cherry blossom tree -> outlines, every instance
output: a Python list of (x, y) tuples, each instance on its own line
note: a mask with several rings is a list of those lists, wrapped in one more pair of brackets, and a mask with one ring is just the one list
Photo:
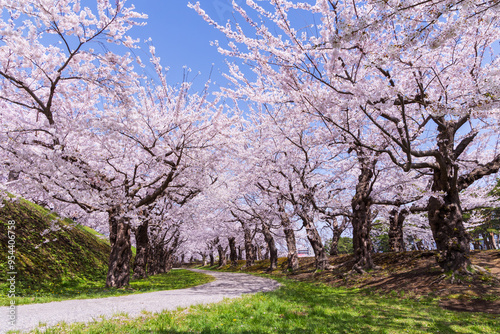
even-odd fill
[[(498, 2), (450, 1), (408, 2), (407, 7), (396, 1), (318, 1), (314, 4), (276, 0), (261, 5), (249, 0), (246, 7), (233, 5), (245, 22), (238, 24), (218, 25), (197, 4), (193, 6), (207, 21), (225, 34), (230, 40), (227, 48), (219, 47), (221, 54), (239, 58), (252, 66), (254, 81), (236, 64), (230, 65), (229, 74), (236, 88), (227, 90), (229, 94), (263, 103), (295, 104), (306, 113), (323, 120), (342, 133), (358, 156), (363, 177), (357, 187), (357, 194), (352, 202), (354, 211), (358, 206), (368, 209), (353, 213), (360, 222), (369, 216), (367, 191), (370, 187), (374, 162), (383, 154), (404, 171), (417, 170), (430, 175), (433, 179), (427, 209), (430, 226), (439, 252), (438, 262), (444, 270), (467, 271), (469, 246), (469, 239), (463, 223), (460, 193), (481, 177), (498, 172), (500, 157), (496, 151), (498, 120), (498, 50), (492, 47), (499, 39)], [(310, 28), (297, 25), (295, 13), (313, 15), (321, 22)], [(366, 233), (367, 224), (358, 224)]]
[[(151, 62), (156, 71), (156, 81), (145, 79), (134, 71), (133, 59), (127, 54), (121, 56), (111, 52), (100, 54), (91, 49), (89, 43), (98, 41), (99, 37), (130, 47), (135, 43), (125, 34), (135, 20), (144, 17), (124, 7), (123, 2), (97, 1), (98, 15), (93, 15), (89, 8), (80, 9), (79, 1), (34, 1), (27, 4), (14, 2), (1, 8), (9, 8), (12, 22), (3, 24), (2, 66), (1, 79), (2, 91), (2, 151), (7, 157), (7, 162), (22, 172), (22, 180), (16, 184), (26, 192), (45, 192), (58, 201), (78, 206), (88, 212), (107, 212), (112, 247), (106, 286), (120, 287), (128, 284), (131, 253), (131, 228), (140, 226), (146, 209), (164, 196), (175, 202), (184, 201), (200, 191), (204, 184), (209, 184), (209, 161), (216, 160), (217, 139), (229, 124), (217, 106), (217, 100), (207, 100), (207, 91), (197, 94), (189, 93), (190, 83), (183, 83), (177, 87), (169, 86), (159, 59), (151, 46)], [(43, 46), (43, 36), (53, 33), (62, 43)], [(23, 21), (18, 28), (13, 24), (15, 20)], [(18, 47), (27, 44), (26, 50)]]

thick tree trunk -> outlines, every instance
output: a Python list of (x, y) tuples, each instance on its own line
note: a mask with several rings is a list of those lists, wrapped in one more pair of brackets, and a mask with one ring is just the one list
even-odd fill
[(295, 271), (299, 268), (299, 262), (298, 258), (296, 242), (295, 233), (292, 227), (292, 225), (288, 217), (289, 216), (281, 216), (281, 223), (283, 227), (285, 238), (287, 245), (288, 252), (287, 259), (287, 269)]
[(244, 231), (244, 236), (245, 258), (245, 267), (250, 267), (254, 265), (255, 258), (255, 254), (253, 244), (252, 245), (253, 237), (252, 233), (250, 230), (245, 224), (241, 223)]
[(463, 224), (462, 211), (457, 192), (456, 196), (431, 197), (428, 206), (428, 211), (429, 221), (438, 252), (437, 263), (446, 271), (459, 271), (466, 270), (470, 262), (469, 258), (470, 248), (469, 244), (470, 240)]
[(218, 243), (217, 247), (219, 258), (219, 267), (225, 266), (227, 263), (226, 252), (223, 247), (219, 244)]
[(292, 227), (292, 224), (288, 215), (286, 212), (284, 203), (280, 199), (277, 204), (278, 204), (278, 210), (282, 227), (284, 232), (287, 245), (288, 254), (287, 255), (287, 269), (292, 271), (296, 271), (299, 267), (299, 263), (298, 258), (296, 242), (295, 233)]
[(311, 245), (314, 252), (315, 258), (315, 266), (316, 270), (325, 270), (330, 268), (328, 257), (326, 253), (320, 236), (313, 222), (312, 218), (307, 215), (303, 213), (299, 213), (300, 218), (302, 219), (303, 225), (306, 229), (307, 237)]
[(389, 247), (391, 252), (402, 252), (406, 250), (404, 242), (403, 227), (404, 221), (409, 212), (405, 209), (401, 210), (395, 208), (390, 211), (389, 221), (390, 223), (388, 237), (389, 235)]
[(147, 270), (149, 247), (149, 238), (148, 231), (149, 223), (146, 219), (141, 225), (139, 225), (135, 231), (136, 247), (136, 254), (133, 271), (134, 271), (133, 278), (147, 278)]
[[(440, 156), (437, 160), (438, 166), (433, 171), (433, 178), (432, 191), (445, 193), (442, 195), (432, 196), (429, 201), (428, 208), (429, 223), (436, 243), (438, 252), (437, 261), (444, 271), (450, 271), (454, 272), (468, 271), (467, 267), (471, 264), (469, 259), (470, 247), (470, 238), (464, 226), (459, 194), (458, 175), (459, 164), (455, 161), (459, 155), (455, 146), (455, 134), (458, 128), (454, 121), (447, 121), (443, 116), (438, 119), (438, 134), (437, 139), (438, 151)], [(461, 187), (466, 187), (466, 183), (462, 183)]]
[(214, 266), (215, 264), (215, 260), (213, 252), (211, 251), (209, 254), (210, 262), (210, 266)]
[(238, 260), (236, 245), (235, 241), (235, 237), (229, 237), (228, 239), (230, 251), (230, 257), (231, 265), (232, 267), (236, 267), (238, 264), (237, 260)]
[(358, 160), (360, 161), (361, 171), (356, 188), (356, 193), (351, 202), (353, 216), (351, 221), (353, 229), (353, 243), (355, 263), (353, 269), (360, 273), (370, 269), (375, 268), (372, 258), (372, 245), (370, 235), (372, 222), (371, 209), (371, 199), (370, 195), (371, 189), (371, 181), (374, 174), (373, 169), (375, 165), (376, 161), (366, 161), (367, 158), (359, 155), (363, 152), (358, 152)]
[(132, 256), (130, 235), (131, 233), (131, 227), (125, 218), (117, 216), (120, 214), (120, 208), (115, 208), (109, 212), (110, 237), (111, 249), (109, 260), (108, 271), (106, 281), (106, 287), (113, 287), (120, 288), (129, 285), (130, 273), (130, 261)]
[(262, 231), (263, 235), (268, 247), (269, 256), (270, 262), (270, 266), (268, 270), (272, 271), (277, 269), (278, 263), (278, 251), (275, 242), (274, 238), (270, 230), (270, 227), (266, 223), (262, 222)]

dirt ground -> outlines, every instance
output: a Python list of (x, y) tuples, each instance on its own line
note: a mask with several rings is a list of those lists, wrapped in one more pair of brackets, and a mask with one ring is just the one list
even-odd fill
[(355, 287), (368, 291), (414, 298), (439, 298), (441, 307), (458, 311), (481, 312), (500, 314), (500, 251), (474, 251), (471, 255), (471, 262), (487, 270), (488, 274), (477, 273), (472, 276), (457, 277), (463, 282), (459, 283), (452, 283), (449, 277), (442, 279), (443, 273), (441, 269), (437, 264), (433, 252), (411, 252), (374, 254), (374, 263), (381, 268), (362, 275), (356, 274), (346, 275), (352, 267), (353, 263), (352, 255), (342, 255), (330, 258), (330, 263), (337, 269), (320, 272), (314, 272), (314, 258), (300, 258), (301, 268), (295, 273), (286, 275), (290, 278), (305, 281), (320, 281), (334, 286)]

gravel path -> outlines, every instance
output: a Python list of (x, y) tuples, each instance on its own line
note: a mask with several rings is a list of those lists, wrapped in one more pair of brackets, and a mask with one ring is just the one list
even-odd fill
[(213, 282), (191, 288), (185, 289), (162, 291), (124, 296), (95, 299), (71, 300), (39, 304), (21, 305), (16, 307), (17, 319), (15, 328), (9, 327), (8, 320), (9, 307), (0, 307), (0, 334), (13, 329), (25, 331), (35, 328), (40, 324), (51, 326), (63, 321), (68, 322), (86, 322), (103, 317), (110, 317), (117, 313), (127, 313), (131, 316), (139, 315), (143, 310), (151, 312), (159, 312), (163, 310), (174, 310), (180, 307), (186, 307), (196, 304), (204, 304), (218, 302), (226, 298), (235, 298), (244, 294), (271, 291), (279, 288), (279, 283), (273, 280), (240, 273), (225, 273), (191, 269), (195, 271), (209, 274), (217, 278)]

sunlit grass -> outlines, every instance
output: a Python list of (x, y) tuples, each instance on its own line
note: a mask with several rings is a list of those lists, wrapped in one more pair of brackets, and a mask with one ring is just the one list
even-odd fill
[[(120, 289), (112, 288), (105, 288), (105, 276), (98, 280), (92, 280), (80, 279), (64, 281), (59, 283), (47, 282), (33, 289), (28, 286), (18, 289), (16, 301), (17, 305), (48, 302), (72, 299), (80, 299), (99, 298), (165, 290), (171, 290), (191, 287), (210, 282), (215, 279), (211, 276), (184, 270), (173, 270), (168, 273), (151, 276), (146, 279), (131, 280), (129, 287)], [(0, 296), (0, 305), (5, 306), (9, 305), (10, 299), (5, 295)], [(4, 283), (0, 287), (5, 290)]]
[(85, 324), (62, 325), (48, 330), (44, 333), (226, 333), (405, 333), (500, 333), (500, 322), (495, 315), (475, 313), (459, 313), (442, 309), (433, 301), (421, 301), (361, 293), (357, 290), (333, 288), (325, 285), (300, 282), (284, 279), (278, 279), (283, 285), (279, 290), (263, 294), (249, 295), (233, 300), (226, 300), (218, 304), (194, 306), (189, 309), (145, 315), (138, 318), (131, 318), (121, 315), (114, 319)]

